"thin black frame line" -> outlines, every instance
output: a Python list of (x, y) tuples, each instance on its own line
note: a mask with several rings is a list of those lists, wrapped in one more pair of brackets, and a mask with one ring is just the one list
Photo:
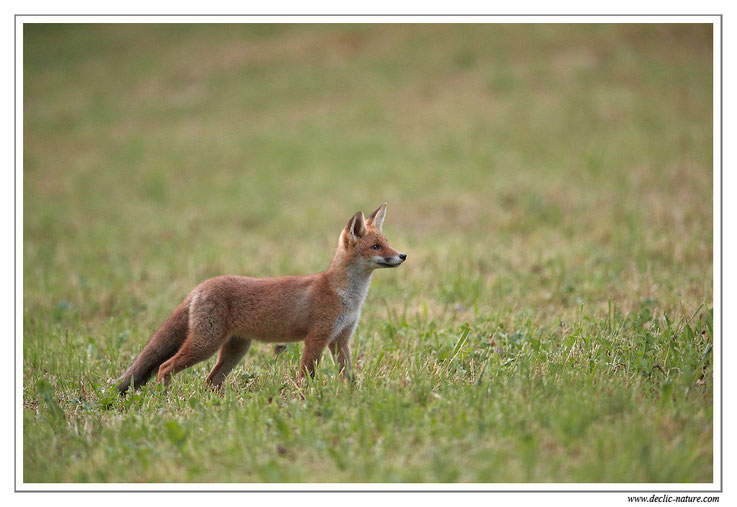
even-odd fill
[(724, 367), (723, 341), (724, 336), (723, 327), (723, 264), (724, 260), (723, 235), (723, 170), (724, 152), (723, 148), (724, 142), (724, 123), (723, 100), (724, 81), (723, 72), (723, 16), (719, 15), (720, 44), (719, 46), (720, 56), (720, 162), (720, 480), (719, 491), (723, 492), (724, 474), (724, 447), (723, 443), (724, 413), (723, 407), (724, 393), (724, 381), (723, 377)]
[[(61, 492), (80, 493), (96, 492), (119, 493), (154, 493), (243, 492), (262, 493), (266, 492), (309, 493), (394, 493), (401, 492), (474, 493), (655, 493), (723, 493), (724, 465), (723, 438), (724, 419), (723, 406), (724, 399), (723, 388), (723, 254), (723, 137), (724, 114), (723, 109), (723, 14), (512, 14), (240, 14), (234, 15), (220, 14), (34, 14), (14, 14), (14, 22), (14, 234), (14, 337), (17, 336), (17, 167), (17, 25), (18, 17), (122, 17), (315, 17), (319, 16), (338, 17), (524, 17), (706, 17), (717, 17), (719, 21), (720, 47), (720, 199), (720, 374), (720, 478), (719, 489), (713, 490), (506, 490), (17, 490), (17, 398), (14, 403), (14, 493), (57, 493)], [(14, 396), (17, 396), (17, 361), (14, 360)], [(17, 340), (14, 339), (14, 359), (17, 358)]]
[(17, 28), (18, 22), (17, 17), (14, 20), (14, 56), (13, 60), (14, 66), (14, 144), (13, 148), (14, 160), (14, 191), (13, 195), (14, 205), (13, 239), (14, 251), (14, 272), (13, 276), (14, 298), (13, 312), (14, 330), (14, 359), (13, 363), (14, 377), (13, 390), (14, 398), (14, 486), (15, 491), (17, 492), (17, 449), (18, 445), (17, 430), (17, 360), (18, 356), (17, 351), (17, 276), (17, 169)]
[(438, 13), (424, 14), (339, 14), (332, 13), (324, 14), (307, 13), (301, 14), (198, 14), (163, 14), (158, 14), (15, 14), (15, 16), (32, 17), (43, 17), (47, 16), (62, 17), (709, 17), (722, 16), (723, 14), (647, 14), (457, 14), (442, 14)]
[(168, 490), (132, 490), (122, 489), (120, 490), (17, 490), (18, 493), (144, 493), (641, 493), (649, 494), (654, 493), (690, 493), (704, 495), (710, 493), (721, 493), (722, 490), (615, 490), (407, 490), (403, 489), (399, 490), (252, 490), (248, 489), (244, 490), (233, 489), (229, 490), (182, 490), (178, 489)]

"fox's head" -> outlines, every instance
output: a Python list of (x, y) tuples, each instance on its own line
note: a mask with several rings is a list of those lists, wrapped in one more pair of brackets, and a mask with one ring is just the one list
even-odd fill
[(365, 219), (363, 212), (359, 211), (351, 218), (341, 234), (338, 247), (342, 254), (341, 257), (346, 264), (354, 264), (368, 271), (378, 268), (390, 268), (397, 267), (403, 263), (407, 255), (391, 248), (381, 231), (385, 217), (387, 204), (385, 202)]

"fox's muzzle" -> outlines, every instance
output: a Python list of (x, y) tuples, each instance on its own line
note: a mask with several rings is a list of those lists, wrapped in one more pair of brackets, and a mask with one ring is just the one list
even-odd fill
[(407, 255), (403, 253), (398, 254), (393, 256), (381, 258), (376, 258), (376, 262), (381, 266), (386, 267), (397, 267), (403, 263), (407, 256)]

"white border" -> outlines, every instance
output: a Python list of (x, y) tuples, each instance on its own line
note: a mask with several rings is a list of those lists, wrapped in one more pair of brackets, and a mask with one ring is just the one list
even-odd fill
[[(265, 16), (184, 16), (180, 15), (148, 16), (19, 16), (15, 18), (16, 36), (16, 146), (16, 260), (16, 358), (16, 473), (15, 486), (17, 491), (288, 491), (439, 491), (495, 491), (504, 492), (561, 491), (624, 492), (643, 495), (661, 492), (678, 495), (682, 492), (717, 492), (722, 489), (721, 448), (721, 344), (715, 341), (721, 338), (720, 230), (721, 108), (721, 18), (713, 15), (685, 16), (450, 16)], [(597, 483), (593, 484), (565, 483), (560, 484), (542, 483), (445, 484), (427, 483), (414, 484), (410, 483), (394, 484), (375, 483), (337, 484), (183, 483), (130, 484), (126, 483), (80, 484), (23, 483), (22, 432), (22, 349), (22, 289), (23, 285), (22, 268), (23, 152), (22, 107), (23, 101), (22, 24), (49, 23), (281, 23), (576, 23), (713, 23), (714, 29), (714, 246), (714, 379), (714, 483)]]
[(178, 15), (153, 16), (149, 15), (79, 15), (75, 16), (39, 15), (18, 15), (15, 21), (34, 23), (429, 23), (516, 23), (520, 24), (549, 23), (599, 23), (603, 24), (624, 23), (638, 24), (643, 23), (720, 23), (719, 16), (713, 15), (677, 15), (669, 16), (647, 15), (546, 15), (449, 15), (445, 16), (431, 15), (426, 16), (418, 15), (370, 15), (366, 16), (352, 15)]
[(257, 492), (278, 491), (314, 491), (318, 492), (331, 491), (388, 491), (392, 492), (419, 491), (531, 492), (624, 492), (634, 495), (648, 495), (666, 492), (673, 495), (693, 493), (713, 493), (717, 491), (714, 484), (708, 483), (218, 483), (52, 483), (24, 483), (22, 488), (18, 487), (18, 491), (178, 491), (251, 491)]
[(723, 388), (722, 355), (723, 350), (722, 303), (721, 253), (722, 243), (721, 233), (722, 223), (721, 209), (722, 201), (722, 193), (721, 176), (723, 167), (722, 152), (722, 66), (723, 50), (721, 41), (722, 31), (721, 20), (717, 19), (713, 29), (713, 179), (713, 249), (712, 265), (713, 291), (713, 361), (714, 365), (713, 400), (713, 480), (719, 489), (723, 489), (722, 479), (723, 475), (722, 464), (723, 435), (722, 422), (722, 392)]
[(15, 28), (15, 74), (16, 78), (15, 83), (15, 175), (16, 179), (15, 196), (15, 258), (16, 262), (15, 271), (15, 354), (15, 413), (16, 465), (15, 478), (16, 490), (22, 484), (23, 462), (22, 430), (23, 426), (23, 280), (23, 150), (23, 52), (22, 23), (16, 19)]

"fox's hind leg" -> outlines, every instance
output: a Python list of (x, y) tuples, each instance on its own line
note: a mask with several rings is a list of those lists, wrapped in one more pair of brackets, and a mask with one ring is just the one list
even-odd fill
[(157, 381), (167, 386), (172, 375), (212, 356), (225, 342), (230, 332), (226, 327), (225, 320), (216, 302), (202, 302), (195, 308), (190, 308), (190, 319), (188, 336), (176, 354), (160, 366), (158, 373)]
[(220, 349), (217, 362), (211, 371), (206, 381), (216, 387), (220, 387), (229, 373), (249, 350), (252, 340), (237, 336), (233, 336), (224, 343)]
[(221, 335), (218, 339), (212, 339), (208, 337), (204, 339), (194, 333), (190, 333), (190, 335), (184, 343), (179, 351), (170, 359), (161, 365), (158, 372), (157, 382), (162, 383), (166, 386), (168, 385), (172, 376), (180, 371), (209, 358), (218, 350), (225, 340), (225, 336)]

